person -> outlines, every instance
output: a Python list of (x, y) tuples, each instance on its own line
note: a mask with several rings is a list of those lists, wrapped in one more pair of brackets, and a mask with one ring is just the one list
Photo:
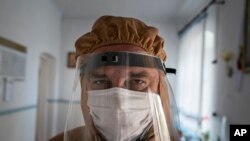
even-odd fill
[[(64, 133), (58, 135), (50, 139), (50, 141), (177, 141), (178, 139), (175, 128), (175, 118), (173, 110), (173, 100), (170, 87), (166, 78), (167, 73), (164, 63), (167, 57), (163, 48), (164, 44), (163, 39), (158, 34), (158, 29), (147, 25), (143, 22), (134, 18), (111, 16), (101, 16), (94, 24), (91, 31), (81, 36), (75, 43), (77, 60), (76, 75), (79, 80), (80, 89), (78, 93), (76, 88), (71, 100)], [(80, 107), (75, 101), (80, 99)]]

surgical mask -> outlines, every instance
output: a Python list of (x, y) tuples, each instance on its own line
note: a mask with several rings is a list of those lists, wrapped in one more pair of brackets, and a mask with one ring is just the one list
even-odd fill
[(143, 137), (143, 136), (149, 129), (152, 125), (152, 119), (150, 105), (150, 100), (149, 95), (153, 93), (133, 91), (125, 89), (119, 88), (110, 88), (112, 89), (98, 90), (88, 91), (88, 104), (93, 121), (96, 128), (103, 137), (108, 141), (134, 141), (138, 139)]

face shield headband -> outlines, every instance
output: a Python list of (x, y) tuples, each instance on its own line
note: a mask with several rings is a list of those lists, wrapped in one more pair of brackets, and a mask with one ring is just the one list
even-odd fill
[[(172, 114), (176, 110), (171, 110), (171, 107), (176, 107), (173, 97), (171, 93), (171, 89), (166, 79), (165, 75), (169, 73), (175, 73), (175, 69), (167, 69), (159, 58), (149, 55), (140, 53), (122, 52), (106, 52), (104, 53), (99, 53), (91, 54), (78, 58), (76, 78), (81, 78), (76, 80), (74, 85), (75, 89), (70, 102), (64, 135), (64, 141), (71, 141), (79, 138), (79, 140), (110, 141), (114, 140), (121, 141), (135, 141), (139, 140), (146, 141), (175, 141), (177, 131), (173, 130), (174, 124), (172, 121), (176, 120), (176, 113)], [(121, 87), (109, 86), (111, 83), (107, 83), (106, 76), (100, 80), (99, 75), (97, 80), (91, 74), (97, 72), (103, 75), (105, 72), (108, 76), (108, 70), (118, 69), (114, 72), (126, 79), (133, 80), (133, 77), (127, 73), (135, 68), (154, 70), (151, 72), (159, 72), (157, 90), (155, 91), (148, 88), (142, 90), (141, 87), (134, 83), (129, 83), (129, 87)], [(108, 81), (117, 77), (111, 73)], [(153, 75), (152, 78), (155, 79), (158, 77)], [(151, 80), (150, 83), (154, 83)]]
[(94, 69), (103, 66), (133, 66), (142, 67), (155, 68), (161, 70), (166, 73), (176, 73), (176, 70), (172, 68), (166, 68), (164, 63), (157, 57), (143, 54), (138, 53), (120, 52), (104, 52), (106, 53), (101, 53), (95, 54), (93, 55), (80, 66), (80, 71), (81, 73), (84, 72), (85, 69), (86, 71), (86, 67), (90, 69)]

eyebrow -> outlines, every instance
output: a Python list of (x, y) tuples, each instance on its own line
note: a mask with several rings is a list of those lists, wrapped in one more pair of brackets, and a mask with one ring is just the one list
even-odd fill
[[(148, 72), (146, 71), (143, 71), (139, 72), (131, 72), (127, 75), (130, 77), (135, 77), (139, 78), (148, 77), (150, 76)], [(107, 78), (107, 75), (105, 73), (101, 73), (93, 72), (89, 74), (90, 77), (95, 78)]]
[(150, 74), (146, 71), (143, 71), (139, 72), (135, 72), (137, 73), (131, 72), (129, 76), (132, 77), (140, 77), (138, 78), (144, 77), (148, 77), (149, 75)]

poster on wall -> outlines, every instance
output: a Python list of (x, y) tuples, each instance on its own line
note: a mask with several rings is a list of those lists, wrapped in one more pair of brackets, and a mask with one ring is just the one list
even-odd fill
[(25, 75), (26, 59), (26, 48), (13, 42), (8, 40), (1, 37), (0, 38), (0, 76), (6, 78), (6, 77), (11, 78), (9, 77), (16, 79), (24, 79)]
[(75, 68), (76, 66), (76, 57), (75, 59), (76, 56), (75, 52), (70, 52), (68, 53), (67, 62), (67, 67), (70, 68)]
[(12, 97), (14, 89), (14, 85), (15, 81), (24, 81), (25, 79), (26, 65), (26, 57), (27, 51), (26, 47), (23, 46), (7, 39), (2, 37), (0, 37), (0, 95), (4, 101), (10, 101)]

